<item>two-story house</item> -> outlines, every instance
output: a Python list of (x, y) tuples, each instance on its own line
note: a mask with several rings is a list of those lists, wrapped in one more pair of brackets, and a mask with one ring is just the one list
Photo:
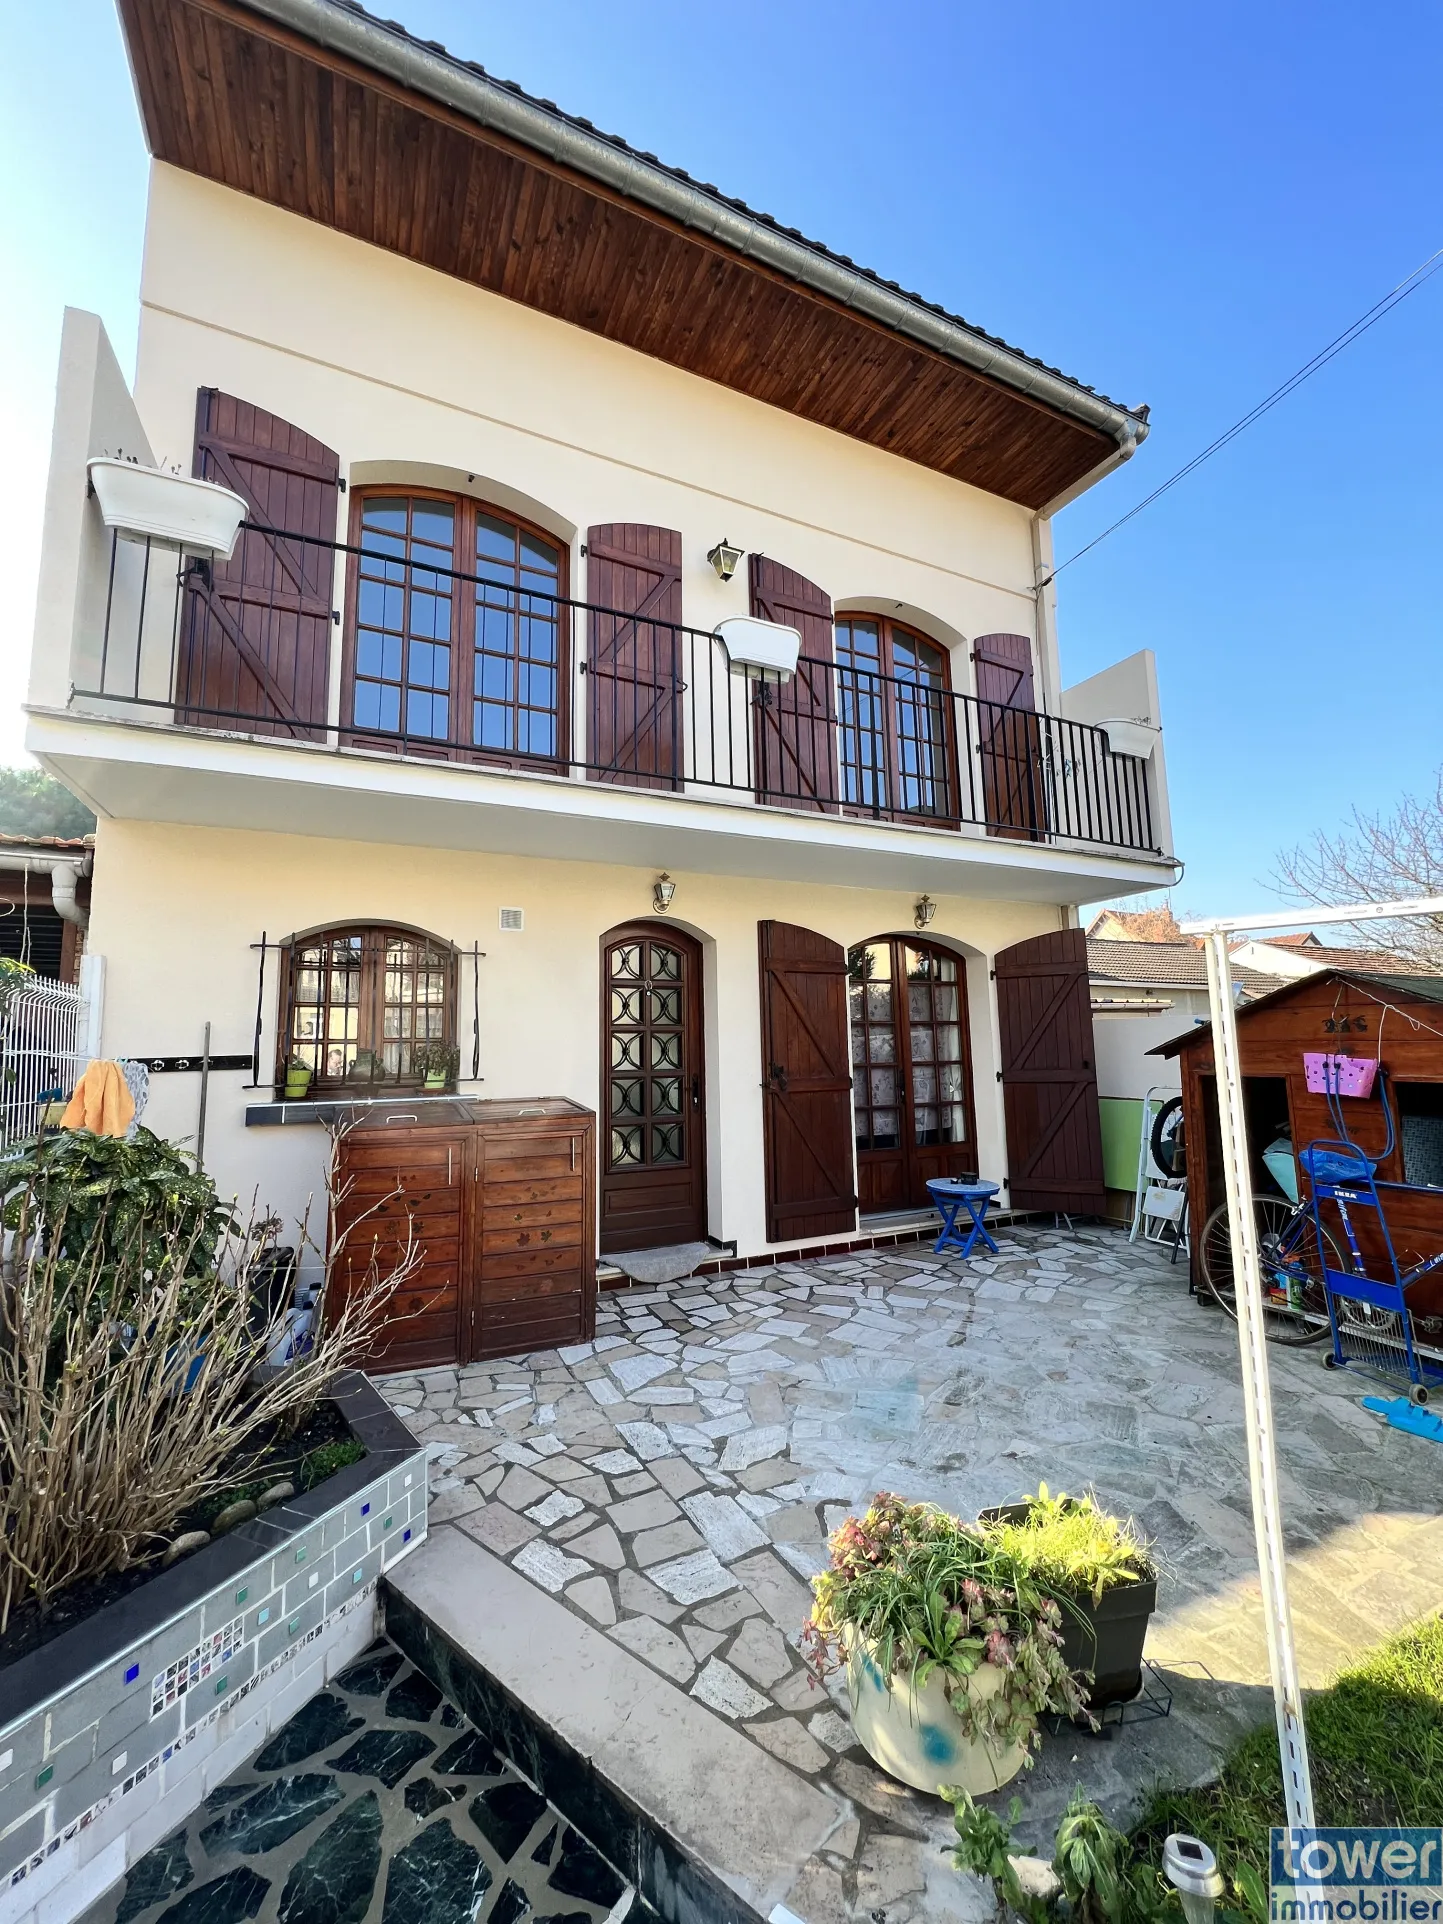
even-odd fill
[[(383, 1098), (423, 1114), (426, 1074), (470, 1098), (566, 1097), (597, 1113), (596, 1218), (576, 1231), (605, 1252), (712, 1239), (746, 1259), (864, 1239), (925, 1202), (929, 1176), (981, 1172), (1019, 1209), (1099, 1206), (1101, 1180), (1081, 904), (1170, 884), (1173, 866), (1154, 661), (1145, 652), (1069, 688), (1057, 657), (1050, 516), (1134, 452), (1147, 419), (743, 205), (343, 0), (119, 0), (152, 165), (135, 385), (128, 388), (98, 320), (72, 310), (65, 321), (29, 706), (29, 748), (100, 817), (89, 948), (104, 959), (106, 1055), (194, 1056), (210, 1023), (205, 1163), (225, 1187), (294, 1215), (323, 1177), (327, 1104)], [(86, 479), (97, 457), (213, 480), (246, 504), (234, 551), (127, 525)], [(175, 1138), (196, 1135), (199, 1078), (156, 1075), (145, 1121)]]

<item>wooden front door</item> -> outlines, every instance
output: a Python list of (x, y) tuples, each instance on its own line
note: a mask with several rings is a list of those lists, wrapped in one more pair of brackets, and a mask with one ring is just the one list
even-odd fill
[(1011, 1206), (1020, 1209), (1104, 1214), (1105, 1199), (1086, 938), (1082, 930), (1068, 929), (1032, 938), (996, 954), (995, 965)]
[(857, 1207), (851, 1124), (851, 1080), (847, 1041), (847, 958), (840, 945), (815, 932), (783, 922), (759, 922), (762, 1070), (767, 1238), (774, 1243), (852, 1231)]
[(602, 1111), (600, 1247), (604, 1253), (704, 1240), (707, 1229), (704, 1109), (701, 948), (692, 938), (664, 923), (642, 922), (611, 931), (602, 944)]
[(864, 1214), (929, 1205), (928, 1179), (977, 1176), (965, 965), (954, 953), (921, 941), (892, 935), (852, 948), (847, 961), (859, 1199)]

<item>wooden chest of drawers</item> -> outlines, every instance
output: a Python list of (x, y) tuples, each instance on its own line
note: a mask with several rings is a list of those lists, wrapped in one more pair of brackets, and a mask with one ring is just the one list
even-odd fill
[(367, 1366), (380, 1370), (402, 1370), (530, 1352), (591, 1339), (595, 1321), (595, 1118), (579, 1105), (556, 1098), (524, 1102), (450, 1100), (369, 1104), (346, 1129), (341, 1146), (339, 1227), (347, 1237), (332, 1278), (333, 1313), (346, 1293), (363, 1284), (374, 1260), (384, 1275), (405, 1245), (408, 1221), (423, 1261), (393, 1300), (385, 1334)]

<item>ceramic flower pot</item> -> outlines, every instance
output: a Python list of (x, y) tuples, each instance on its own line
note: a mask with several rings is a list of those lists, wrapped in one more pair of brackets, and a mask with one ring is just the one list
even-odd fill
[(241, 496), (216, 484), (110, 457), (96, 457), (89, 461), (88, 470), (105, 525), (132, 539), (148, 539), (162, 547), (231, 559), (247, 505)]
[[(880, 1768), (913, 1788), (936, 1795), (957, 1785), (974, 1795), (986, 1794), (1006, 1784), (1022, 1770), (1028, 1752), (1025, 1740), (999, 1752), (984, 1740), (967, 1735), (947, 1696), (942, 1675), (934, 1670), (920, 1692), (903, 1676), (887, 1680), (871, 1654), (862, 1646), (854, 1646), (847, 1662), (853, 1725), (858, 1739)], [(984, 1663), (963, 1686), (975, 1699), (991, 1696), (1001, 1687), (1003, 1672)]]
[(298, 1072), (288, 1071), (285, 1078), (284, 1091), (286, 1100), (303, 1100), (308, 1094), (311, 1078), (310, 1071)]

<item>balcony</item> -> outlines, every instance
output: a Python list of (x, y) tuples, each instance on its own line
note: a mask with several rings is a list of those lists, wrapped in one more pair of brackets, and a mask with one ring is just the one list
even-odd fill
[[(791, 675), (735, 667), (720, 636), (648, 613), (596, 606), (521, 583), (426, 564), (371, 537), (349, 545), (245, 523), (233, 560), (218, 565), (104, 529), (95, 502), (86, 502), (67, 686), (38, 660), (31, 707), (31, 748), (105, 812), (122, 816), (822, 880), (1080, 901), (1168, 879), (1166, 796), (1157, 730), (1132, 730), (1129, 755), (1086, 713), (1046, 714), (989, 703), (929, 680), (824, 658), (816, 642)], [(1127, 663), (1107, 673), (1109, 704), (1136, 692)]]

